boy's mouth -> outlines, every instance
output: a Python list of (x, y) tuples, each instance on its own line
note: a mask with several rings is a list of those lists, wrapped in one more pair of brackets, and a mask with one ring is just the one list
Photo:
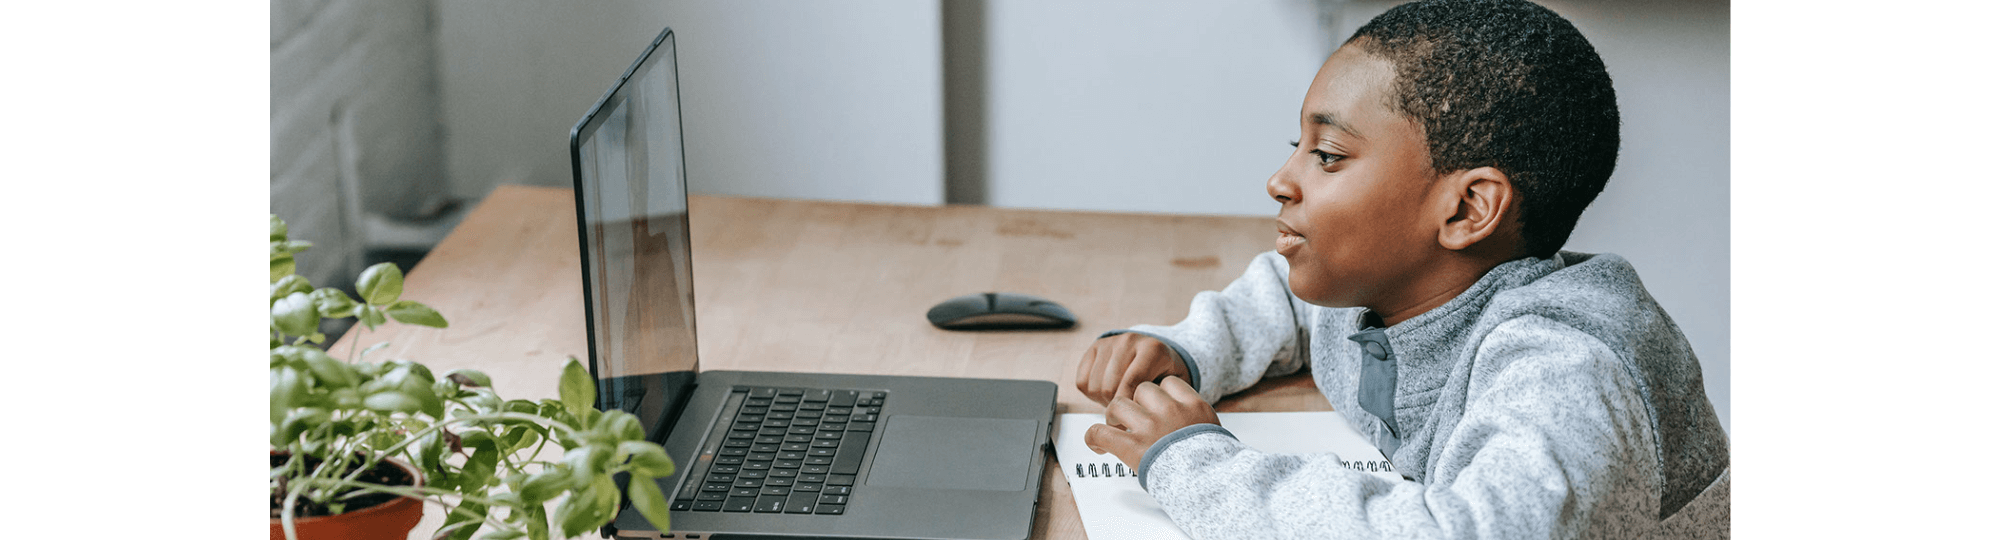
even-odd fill
[(1293, 230), (1284, 222), (1279, 221), (1277, 227), (1278, 236), (1275, 243), (1276, 249), (1280, 255), (1288, 257), (1299, 249), (1305, 242), (1305, 238)]

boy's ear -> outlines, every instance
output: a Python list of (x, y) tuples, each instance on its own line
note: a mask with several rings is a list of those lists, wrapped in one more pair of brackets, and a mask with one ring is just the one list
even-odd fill
[(1501, 233), (1512, 218), (1509, 211), (1516, 205), (1517, 193), (1511, 184), (1511, 179), (1503, 172), (1493, 167), (1481, 167), (1448, 174), (1439, 180), (1441, 203), (1455, 207), (1442, 225), (1438, 239), (1442, 247), (1455, 251), (1463, 251)]

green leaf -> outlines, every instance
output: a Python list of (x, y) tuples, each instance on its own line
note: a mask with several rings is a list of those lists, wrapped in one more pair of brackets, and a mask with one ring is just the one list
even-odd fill
[(674, 471), (674, 464), (670, 458), (664, 451), (663, 447), (658, 444), (641, 440), (639, 441), (627, 441), (619, 444), (617, 453), (629, 455), (630, 459), (627, 463), (630, 472), (636, 475), (644, 475), (656, 477), (665, 477), (671, 475)]
[(445, 328), (449, 325), (440, 313), (425, 305), (411, 300), (402, 300), (390, 305), (385, 309), (389, 316), (400, 322), (436, 328)]
[(549, 540), (550, 525), (545, 507), (539, 504), (526, 506), (527, 524), (524, 528), (528, 534), (531, 540)]
[(588, 486), (596, 476), (604, 476), (613, 453), (611, 448), (595, 445), (588, 445), (566, 451), (562, 462), (567, 465), (570, 471), (569, 487), (573, 489)]
[(281, 422), (292, 408), (305, 397), (306, 386), (303, 374), (289, 366), (270, 368), (270, 420), (274, 423)]
[(598, 475), (598, 477), (582, 491), (574, 493), (557, 506), (556, 517), (564, 535), (573, 537), (595, 529), (611, 521), (616, 512), (620, 494), (615, 483), (608, 475)]
[(403, 290), (403, 273), (394, 263), (377, 263), (363, 270), (356, 284), (362, 299), (372, 305), (387, 305), (396, 302)]
[(274, 214), (270, 214), (270, 220), (269, 237), (270, 241), (276, 242), (285, 240), (288, 235), (288, 226), (283, 220)]
[(559, 383), (559, 396), (562, 404), (574, 418), (583, 419), (588, 411), (593, 409), (593, 403), (596, 398), (596, 381), (576, 358), (570, 357), (563, 369)]
[(452, 512), (447, 513), (444, 527), (439, 530), (452, 527), (459, 523), (469, 523), (451, 532), (447, 538), (451, 540), (468, 540), (483, 524), (487, 509), (485, 505), (472, 502), (462, 502), (458, 505), (458, 509), (470, 513)]
[(423, 410), (424, 406), (423, 402), (415, 396), (396, 390), (392, 389), (371, 394), (365, 397), (362, 402), (367, 409), (383, 412), (394, 412), (415, 413)]
[(381, 310), (372, 306), (365, 304), (356, 304), (354, 307), (354, 314), (359, 320), (371, 330), (373, 330), (387, 321)]
[(293, 293), (298, 292), (313, 293), (314, 289), (308, 279), (302, 276), (294, 275), (286, 275), (269, 285), (269, 301), (273, 303)]
[(519, 495), (527, 506), (539, 506), (544, 502), (551, 499), (569, 487), (570, 472), (567, 468), (558, 466), (551, 466), (531, 475), (523, 484), (519, 491)]
[(323, 318), (339, 318), (352, 316), (355, 303), (345, 292), (337, 288), (328, 287), (314, 290), (309, 295), (314, 301), (318, 311)]
[(319, 315), (307, 294), (295, 292), (271, 304), (271, 323), (278, 331), (291, 336), (304, 336), (316, 332), (319, 320)]
[(295, 258), (288, 256), (278, 258), (273, 258), (270, 263), (270, 282), (275, 283), (285, 276), (294, 274), (296, 265)]
[(331, 388), (343, 388), (354, 387), (360, 383), (361, 377), (348, 365), (332, 357), (317, 349), (305, 348), (300, 354), (321, 386)]
[(653, 477), (634, 472), (628, 484), (627, 494), (634, 508), (658, 531), (670, 531), (669, 522), (669, 506), (659, 485)]
[[(480, 537), (483, 540), (512, 540), (521, 538), (527, 535), (525, 532), (517, 530), (507, 529), (509, 530), (501, 530), (492, 532)], [(665, 529), (659, 529), (664, 531)]]
[(621, 441), (646, 439), (638, 417), (620, 410), (614, 410), (603, 413), (593, 427), (593, 431), (598, 437), (602, 437), (605, 444), (614, 445)]

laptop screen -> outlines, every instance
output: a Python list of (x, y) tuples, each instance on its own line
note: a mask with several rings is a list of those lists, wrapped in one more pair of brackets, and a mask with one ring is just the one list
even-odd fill
[(690, 390), (697, 368), (695, 318), (682, 139), (673, 37), (670, 30), (662, 33), (614, 86), (571, 131), (571, 154), (577, 198), (591, 369), (599, 381), (599, 408), (622, 409), (640, 416), (651, 437), (662, 437)]

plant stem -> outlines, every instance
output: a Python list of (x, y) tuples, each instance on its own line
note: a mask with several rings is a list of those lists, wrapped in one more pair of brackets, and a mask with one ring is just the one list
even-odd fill
[(377, 453), (363, 467), (354, 469), (344, 480), (352, 481), (364, 471), (375, 466), (385, 456), (397, 452), (432, 432), (437, 431), (450, 424), (486, 420), (503, 420), (507, 419), (543, 423), (555, 428), (563, 430), (566, 434), (571, 434), (575, 431), (555, 421), (539, 416), (513, 412), (499, 412), (453, 418), (440, 421), (418, 432), (411, 434), (402, 441)]

